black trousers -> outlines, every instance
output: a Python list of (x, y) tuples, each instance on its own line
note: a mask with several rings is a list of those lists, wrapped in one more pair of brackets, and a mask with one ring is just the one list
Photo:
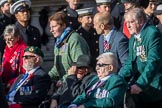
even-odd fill
[(135, 107), (136, 108), (162, 108), (162, 100), (155, 101), (151, 102), (146, 102), (140, 98), (136, 99), (138, 98), (132, 98), (134, 99)]

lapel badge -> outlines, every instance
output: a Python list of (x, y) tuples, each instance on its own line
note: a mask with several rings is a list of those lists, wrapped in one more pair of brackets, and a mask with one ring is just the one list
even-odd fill
[(31, 46), (29, 49), (30, 52), (33, 52), (34, 50), (33, 46), (32, 48)]
[(22, 2), (22, 6), (25, 7), (28, 5), (24, 2)]

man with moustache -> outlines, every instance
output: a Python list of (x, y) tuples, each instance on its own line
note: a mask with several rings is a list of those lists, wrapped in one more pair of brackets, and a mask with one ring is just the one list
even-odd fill
[(39, 66), (43, 63), (43, 59), (44, 55), (43, 52), (37, 47), (31, 46), (27, 48), (26, 47), (25, 52), (23, 58), (23, 66), (26, 71), (26, 73), (22, 75), (20, 75), (11, 87), (9, 92), (7, 96), (7, 99), (10, 107), (17, 108), (38, 108), (38, 106), (45, 98), (50, 85), (50, 79), (49, 75)]

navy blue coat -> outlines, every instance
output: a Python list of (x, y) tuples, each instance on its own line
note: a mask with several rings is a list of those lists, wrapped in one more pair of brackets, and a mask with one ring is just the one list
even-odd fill
[[(34, 73), (33, 78), (32, 76), (28, 82), (23, 84), (20, 88), (15, 95), (14, 100), (15, 102), (20, 104), (22, 107), (23, 108), (37, 108), (40, 103), (46, 98), (48, 90), (49, 90), (49, 85), (50, 87), (51, 80), (48, 74), (48, 73), (45, 72), (42, 68), (38, 68)], [(10, 90), (12, 90), (12, 89), (21, 79), (23, 75), (20, 75), (17, 79), (12, 86)]]
[[(129, 41), (127, 37), (124, 37), (126, 36), (122, 33), (116, 30), (115, 29), (111, 36), (109, 41), (110, 47), (109, 51), (107, 52), (111, 52), (115, 54), (118, 60), (118, 64), (119, 70), (124, 64), (124, 63), (126, 60), (128, 56), (128, 41)], [(104, 53), (104, 47), (103, 45), (104, 41), (104, 37), (102, 34), (99, 38), (99, 52), (100, 54)]]

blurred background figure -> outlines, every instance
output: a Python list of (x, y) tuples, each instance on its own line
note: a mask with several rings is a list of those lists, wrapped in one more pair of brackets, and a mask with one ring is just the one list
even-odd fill
[(31, 16), (30, 15), (31, 5), (31, 1), (29, 0), (19, 0), (17, 1), (11, 5), (10, 12), (11, 14), (15, 15), (17, 22), (15, 24), (18, 29), (19, 29), (20, 33), (20, 35), (23, 41), (29, 46), (36, 46), (40, 48), (41, 46), (41, 38), (40, 33), (38, 29), (39, 28), (33, 27), (35, 26), (30, 25), (30, 20)]
[(124, 7), (122, 3), (117, 0), (96, 0), (97, 10), (97, 11), (102, 13), (103, 12), (107, 12), (111, 13), (111, 14), (115, 21), (114, 24), (117, 29), (120, 29), (122, 18), (122, 17), (124, 13)]
[(92, 55), (91, 58), (92, 61), (91, 64), (94, 70), (95, 70), (96, 60), (97, 56), (98, 58), (99, 52), (99, 36), (96, 32), (96, 31), (93, 27), (93, 21), (92, 23), (93, 17), (93, 12), (94, 8), (92, 7), (88, 8), (84, 8), (76, 10), (78, 14), (78, 20), (80, 24), (80, 27), (76, 30), (79, 35), (83, 37), (85, 39), (89, 46), (91, 55)]
[(0, 54), (1, 52), (0, 57), (0, 61), (1, 61), (3, 54), (3, 53), (5, 46), (5, 41), (3, 39), (3, 35), (2, 35), (4, 30), (6, 26), (10, 24), (14, 24), (16, 21), (15, 17), (12, 15), (11, 15), (10, 11), (10, 7), (12, 3), (12, 0), (0, 0), (0, 11), (1, 9), (0, 16)]
[(18, 28), (14, 25), (7, 25), (5, 29), (3, 35), (4, 33), (4, 39), (6, 43), (6, 47), (5, 48), (3, 57), (2, 62), (2, 66), (0, 74), (1, 74), (2, 78), (2, 80), (5, 85), (6, 93), (14, 81), (17, 77), (18, 76), (26, 71), (24, 70), (22, 64), (23, 66), (23, 62), (22, 57), (24, 53), (24, 50), (27, 46), (22, 40), (20, 37), (20, 34)]
[(157, 26), (157, 27), (160, 31), (162, 34), (162, 4), (159, 4), (154, 12), (154, 15), (158, 18), (159, 22)]
[(159, 2), (158, 1), (160, 0), (149, 0), (148, 6), (145, 8), (144, 7), (144, 12), (145, 12), (148, 23), (149, 23), (155, 26), (158, 24), (158, 20), (154, 14), (153, 14), (156, 9), (157, 6)]
[(79, 23), (77, 19), (78, 17), (78, 13), (77, 15), (76, 8), (77, 10), (80, 6), (80, 0), (67, 0), (65, 1), (69, 4), (68, 5), (65, 9), (61, 10), (67, 15), (67, 21), (68, 19), (67, 23), (68, 21), (67, 26), (68, 26), (75, 30), (79, 27)]

